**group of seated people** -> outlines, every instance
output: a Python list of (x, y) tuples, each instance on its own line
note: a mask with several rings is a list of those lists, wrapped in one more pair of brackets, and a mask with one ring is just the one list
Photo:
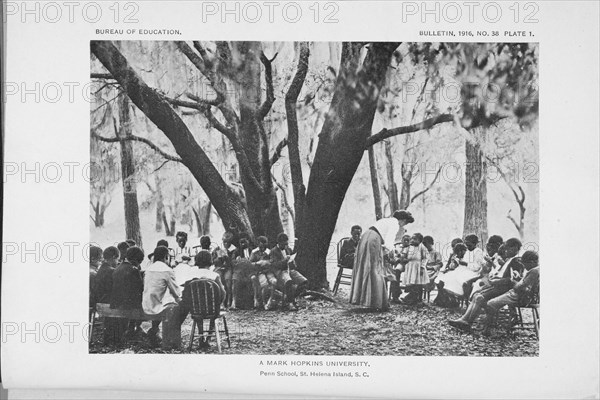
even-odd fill
[[(176, 236), (177, 246), (170, 250), (167, 240), (160, 240), (155, 249), (146, 260), (143, 250), (132, 241), (121, 242), (117, 247), (110, 246), (103, 250), (95, 245), (90, 248), (90, 309), (97, 303), (109, 303), (111, 308), (127, 310), (140, 310), (149, 315), (158, 315), (175, 304), (179, 309), (180, 323), (184, 322), (192, 306), (186, 303), (186, 291), (190, 282), (196, 279), (209, 279), (215, 281), (220, 289), (223, 308), (235, 309), (240, 287), (245, 283), (250, 284), (254, 298), (254, 308), (272, 310), (280, 306), (285, 310), (297, 310), (296, 298), (305, 290), (308, 280), (296, 270), (287, 235), (281, 233), (277, 238), (277, 244), (270, 250), (265, 236), (257, 237), (258, 246), (254, 248), (248, 235), (240, 234), (239, 247), (233, 244), (234, 236), (231, 232), (225, 232), (221, 245), (214, 246), (208, 236), (203, 236), (195, 249), (187, 246), (187, 234), (179, 231)], [(140, 326), (142, 321), (128, 321), (105, 318), (104, 344), (121, 344), (126, 340), (140, 336), (148, 336), (152, 344), (161, 343), (157, 332), (161, 321), (153, 321), (151, 330), (144, 333)]]
[[(475, 234), (467, 235), (464, 240), (458, 237), (451, 242), (452, 252), (444, 264), (441, 254), (434, 246), (434, 238), (416, 233), (398, 238), (392, 250), (384, 249), (384, 256), (387, 278), (390, 282), (390, 290), (393, 303), (413, 305), (422, 301), (422, 294), (424, 290), (430, 291), (437, 286), (437, 295), (432, 304), (443, 307), (457, 307), (461, 299), (470, 301), (467, 311), (460, 319), (448, 321), (451, 325), (463, 330), (470, 330), (470, 326), (483, 309), (490, 315), (504, 306), (524, 303), (539, 290), (539, 257), (536, 251), (526, 251), (519, 257), (522, 246), (520, 239), (512, 238), (505, 241), (498, 235), (491, 236), (485, 246), (485, 252), (478, 247), (479, 239)], [(338, 263), (345, 268), (352, 268), (354, 254), (362, 232), (361, 226), (352, 226), (351, 237), (343, 243), (340, 251)], [(486, 322), (492, 319), (486, 317)]]

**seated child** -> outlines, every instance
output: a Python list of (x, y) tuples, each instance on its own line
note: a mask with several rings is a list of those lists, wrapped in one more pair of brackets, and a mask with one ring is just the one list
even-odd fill
[(513, 306), (524, 305), (530, 302), (534, 296), (539, 290), (539, 257), (537, 253), (533, 251), (525, 251), (521, 258), (521, 262), (524, 267), (525, 273), (522, 279), (514, 285), (514, 287), (505, 293), (488, 301), (486, 312), (488, 316), (487, 320), (490, 321), (490, 316), (492, 316), (505, 305)]
[(119, 264), (123, 262), (125, 260), (127, 249), (131, 246), (125, 241), (118, 243), (117, 247), (119, 251), (120, 255), (118, 262)]
[(212, 255), (215, 268), (215, 272), (219, 273), (222, 282), (224, 283), (226, 291), (226, 295), (224, 299), (224, 307), (229, 308), (231, 305), (233, 300), (232, 296), (233, 276), (233, 261), (238, 257), (238, 248), (233, 244), (234, 234), (228, 231), (223, 234), (222, 241), (222, 246), (215, 248)]
[(340, 251), (340, 256), (338, 262), (346, 268), (353, 269), (355, 251), (359, 241), (362, 233), (362, 228), (358, 225), (356, 225), (351, 228), (351, 238), (345, 241), (342, 245)]
[(191, 268), (191, 264), (193, 264), (192, 255), (192, 250), (188, 244), (188, 236), (186, 232), (180, 231), (176, 233), (176, 241), (177, 245), (174, 249), (174, 255), (171, 264), (174, 270), (178, 284), (181, 284), (186, 281)]
[[(142, 275), (154, 262), (154, 253), (150, 253), (149, 255), (148, 253), (147, 259), (143, 264), (141, 267)], [(167, 248), (168, 251), (168, 241), (164, 239), (162, 239), (157, 242), (156, 247), (158, 247), (162, 246)], [(169, 258), (167, 263), (170, 267), (171, 265), (171, 257), (169, 254)]]
[(254, 309), (263, 309), (274, 310), (274, 293), (277, 283), (277, 279), (273, 271), (269, 268), (270, 264), (270, 251), (268, 248), (268, 239), (264, 236), (257, 237), (258, 247), (253, 250), (250, 257), (250, 262), (252, 262), (255, 268), (250, 277), (253, 284), (254, 292)]
[[(163, 246), (158, 246), (153, 253), (153, 262), (146, 270), (144, 274), (144, 288), (142, 296), (142, 307), (145, 313), (151, 315), (157, 315), (162, 313), (166, 307), (180, 302), (180, 293), (179, 288), (176, 282), (175, 273), (168, 264), (169, 258), (169, 251), (167, 247)], [(160, 338), (158, 335), (158, 330), (161, 321), (152, 321), (152, 328), (147, 332), (152, 346), (157, 346), (160, 342)], [(165, 295), (167, 291), (172, 295), (168, 300)]]
[(201, 250), (213, 251), (212, 250), (212, 245), (210, 236), (204, 235), (200, 238), (200, 246)]
[[(118, 249), (113, 246), (109, 246), (104, 251), (101, 257), (103, 260), (95, 279), (94, 287), (95, 303), (110, 303), (113, 283), (113, 273), (117, 265), (120, 254)], [(103, 341), (104, 345), (115, 345), (120, 342), (119, 319), (115, 318), (104, 318), (103, 325)]]
[(455, 307), (459, 305), (455, 295), (452, 294), (445, 290), (445, 275), (452, 273), (457, 268), (462, 265), (466, 265), (466, 261), (462, 261), (467, 249), (462, 240), (460, 242), (456, 242), (453, 247), (453, 251), (444, 269), (441, 270), (436, 279), (437, 289), (438, 287), (438, 293), (433, 302), (436, 305), (442, 307)]
[(95, 281), (94, 293), (95, 293), (97, 303), (110, 303), (110, 299), (113, 285), (113, 273), (117, 265), (120, 254), (118, 249), (113, 246), (108, 246), (103, 252), (102, 256), (103, 260), (96, 276)]
[(502, 262), (503, 264), (503, 259), (499, 255), (499, 250), (502, 245), (503, 247), (503, 240), (501, 236), (496, 235), (492, 235), (488, 240), (486, 244), (486, 253), (484, 257), (487, 262), (486, 267), (482, 269), (480, 277), (473, 283), (470, 298), (483, 287), (489, 283), (489, 273), (496, 267), (498, 263)]
[(248, 264), (238, 261), (245, 260), (249, 260), (251, 255), (252, 247), (249, 235), (246, 233), (241, 233), (239, 240), (239, 248), (237, 251), (236, 258), (232, 261), (231, 295), (232, 299), (230, 309), (236, 310), (237, 306), (237, 301), (238, 293), (240, 289), (242, 281), (246, 281), (249, 277), (250, 271), (244, 267)]
[(465, 331), (469, 331), (472, 323), (483, 309), (486, 311), (486, 317), (484, 321), (484, 334), (488, 329), (493, 315), (501, 308), (505, 305), (517, 305), (527, 296), (538, 290), (539, 284), (539, 258), (536, 252), (528, 251), (523, 254), (521, 261), (526, 271), (525, 275), (522, 280), (516, 282), (511, 289), (497, 296), (490, 297), (479, 294), (475, 296), (474, 301), (470, 303), (469, 307), (463, 316), (456, 320), (448, 320), (450, 325)]
[(481, 310), (488, 301), (509, 291), (520, 280), (523, 269), (520, 259), (516, 257), (521, 247), (521, 242), (515, 238), (510, 238), (505, 245), (506, 248), (505, 253), (509, 258), (499, 270), (493, 270), (489, 275), (489, 284), (480, 289), (473, 297), (473, 299), (464, 315), (460, 318), (455, 320), (448, 320), (449, 324), (458, 328), (466, 331), (470, 330), (471, 325)]
[(442, 256), (438, 251), (434, 249), (434, 240), (432, 236), (425, 236), (422, 243), (428, 251), (429, 257), (428, 255), (427, 270), (429, 281), (426, 288), (429, 292), (432, 290), (435, 284), (435, 280), (438, 276), (439, 272), (443, 265)]
[[(136, 246), (127, 249), (125, 260), (115, 269), (112, 275), (112, 290), (110, 302), (110, 307), (114, 309), (123, 309), (125, 310), (142, 309), (142, 304), (143, 282), (140, 269), (140, 265), (144, 258), (144, 253), (142, 249)], [(124, 335), (127, 339), (137, 334), (141, 333), (140, 322), (132, 320), (129, 323)]]
[(277, 271), (278, 286), (282, 289), (284, 295), (283, 308), (294, 311), (298, 310), (295, 300), (297, 296), (303, 289), (307, 285), (308, 281), (302, 274), (295, 270), (290, 260), (291, 250), (288, 246), (289, 241), (288, 236), (284, 233), (280, 233), (277, 238), (277, 245), (271, 250), (270, 255), (271, 266)]
[(95, 282), (98, 270), (102, 262), (102, 257), (103, 251), (100, 247), (94, 246), (90, 246), (89, 253), (89, 307), (94, 308), (96, 303), (95, 286)]
[(466, 246), (467, 250), (462, 258), (458, 263), (458, 266), (451, 271), (448, 271), (438, 277), (438, 279), (443, 281), (445, 290), (452, 293), (456, 296), (463, 297), (470, 292), (472, 284), (480, 275), (482, 269), (487, 263), (484, 258), (483, 251), (477, 245), (479, 240), (476, 235), (471, 234), (465, 237), (464, 246)]

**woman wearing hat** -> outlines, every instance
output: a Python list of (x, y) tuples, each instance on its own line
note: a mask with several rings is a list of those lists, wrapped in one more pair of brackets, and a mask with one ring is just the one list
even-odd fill
[(402, 237), (405, 232), (404, 226), (415, 221), (409, 211), (399, 210), (394, 213), (392, 217), (380, 219), (363, 234), (356, 248), (352, 282), (350, 292), (350, 304), (361, 305), (372, 309), (383, 310), (388, 310), (389, 306), (386, 282), (386, 270), (384, 266), (384, 246), (389, 249), (393, 247), (396, 237)]

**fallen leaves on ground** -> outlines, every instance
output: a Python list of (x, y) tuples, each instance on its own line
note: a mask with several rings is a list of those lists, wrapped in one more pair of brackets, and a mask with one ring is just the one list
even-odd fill
[[(265, 311), (239, 310), (228, 312), (226, 316), (231, 338), (231, 349), (223, 342), (223, 354), (299, 354), (310, 355), (431, 356), (538, 356), (539, 344), (533, 331), (521, 331), (509, 334), (503, 326), (497, 326), (489, 337), (463, 333), (447, 324), (448, 318), (457, 318), (463, 310), (449, 310), (426, 304), (408, 306), (392, 304), (389, 312), (374, 312), (348, 304), (346, 293), (340, 292), (335, 303), (318, 300), (299, 300), (299, 311)], [(182, 350), (166, 351), (150, 348), (146, 342), (131, 344), (124, 350), (101, 345), (101, 326), (95, 329), (93, 342), (90, 347), (90, 353), (187, 353), (192, 322), (189, 316), (182, 326)], [(214, 341), (209, 349), (199, 351), (196, 340), (192, 353), (217, 353)], [(147, 330), (151, 325), (146, 322), (142, 326)]]

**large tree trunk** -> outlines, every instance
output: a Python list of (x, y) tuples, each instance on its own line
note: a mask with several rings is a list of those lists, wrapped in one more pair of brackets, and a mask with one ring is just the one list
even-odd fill
[(387, 69), (393, 52), (399, 45), (394, 43), (379, 43), (371, 44), (365, 59), (361, 63), (361, 53), (362, 45), (354, 43), (344, 43), (339, 73), (330, 109), (321, 131), (307, 190), (305, 212), (296, 260), (299, 269), (309, 280), (313, 288), (328, 288), (326, 261), (329, 246), (337, 221), (338, 214), (348, 188), (364, 154), (366, 139), (370, 136), (379, 93), (384, 83)]
[(375, 213), (375, 219), (378, 220), (383, 217), (382, 205), (381, 200), (381, 195), (379, 187), (379, 183), (378, 174), (375, 156), (374, 151), (374, 146), (370, 146), (368, 149), (369, 165), (371, 181), (374, 201)]
[[(120, 142), (121, 156), (121, 168), (123, 185), (126, 237), (126, 239), (133, 239), (139, 247), (143, 247), (139, 218), (139, 207), (137, 197), (137, 182), (135, 176), (135, 168), (132, 144), (129, 140)], [(118, 135), (120, 138), (127, 137), (132, 135), (129, 98), (126, 96), (120, 96), (118, 100), (119, 120), (120, 126), (118, 130)]]
[(285, 97), (285, 103), (288, 131), (288, 149), (294, 201), (294, 212), (295, 220), (294, 227), (296, 239), (301, 235), (305, 202), (306, 189), (304, 184), (299, 147), (299, 130), (296, 110), (298, 97), (302, 89), (308, 70), (309, 55), (310, 55), (308, 43), (302, 42), (298, 44), (298, 65), (296, 73)]
[(169, 139), (183, 162), (206, 193), (220, 216), (226, 228), (236, 233), (245, 232), (252, 234), (252, 227), (245, 208), (238, 197), (224, 181), (215, 167), (206, 154), (198, 144), (185, 124), (169, 104), (159, 93), (148, 86), (131, 67), (126, 59), (110, 41), (91, 41), (91, 51), (100, 61), (126, 92), (129, 97), (134, 103)]
[(241, 171), (241, 180), (245, 191), (248, 210), (248, 216), (255, 235), (265, 235), (271, 243), (275, 243), (277, 235), (283, 232), (277, 197), (272, 180), (268, 138), (264, 126), (264, 116), (260, 115), (259, 110), (261, 103), (261, 71), (262, 65), (260, 60), (261, 48), (260, 42), (239, 42), (236, 49), (240, 57), (239, 61), (242, 68), (237, 71), (235, 79), (241, 90), (239, 102), (240, 116), (239, 134), (241, 143), (255, 177), (259, 180), (262, 188), (258, 188), (250, 181), (250, 177), (245, 171)]
[(482, 152), (481, 147), (477, 141), (473, 141), (467, 140), (465, 148), (466, 154), (465, 187), (464, 229), (463, 230), (463, 235), (473, 234), (477, 235), (481, 243), (485, 243), (488, 237), (487, 222), (487, 184), (486, 180), (487, 170), (486, 162)]

